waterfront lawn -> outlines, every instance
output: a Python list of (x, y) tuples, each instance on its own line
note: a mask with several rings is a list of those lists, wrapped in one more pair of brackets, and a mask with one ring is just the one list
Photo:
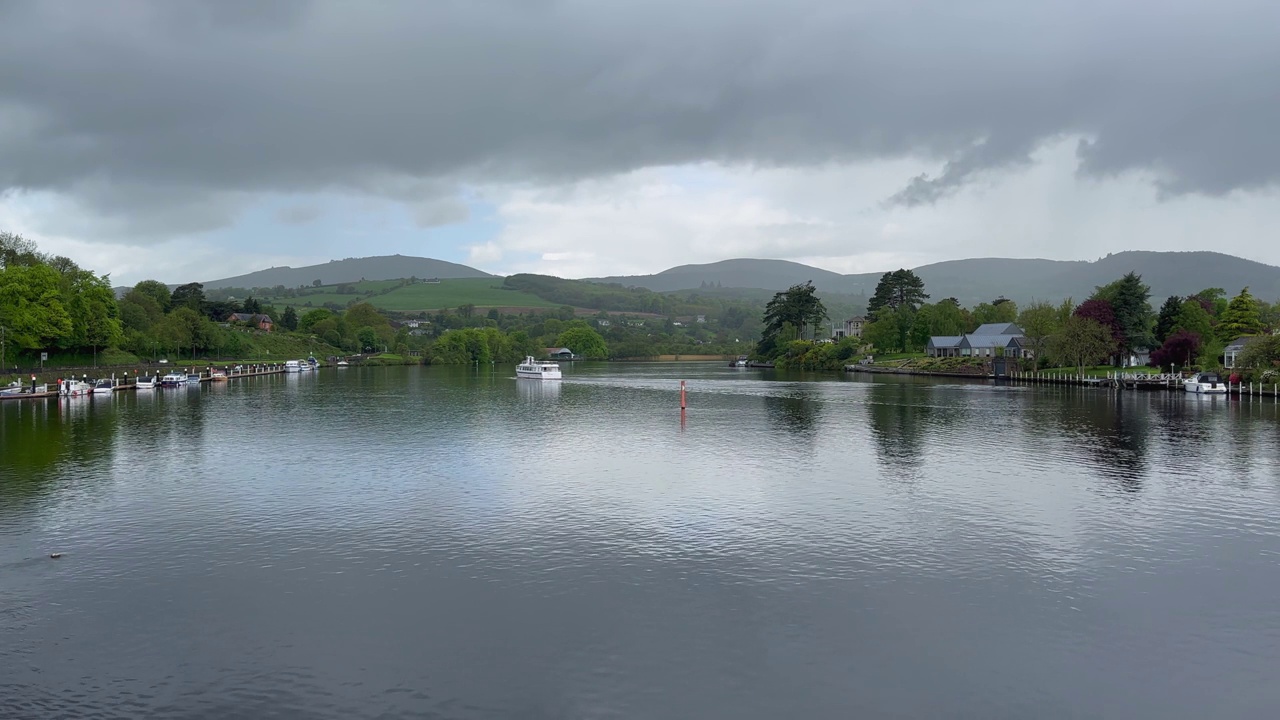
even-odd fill
[[(1163, 372), (1160, 368), (1156, 367), (1145, 366), (1118, 368), (1108, 365), (1099, 365), (1101, 366), (1085, 367), (1083, 374), (1087, 377), (1105, 377), (1109, 374), (1117, 372), (1129, 374), (1137, 374), (1141, 373), (1156, 374)], [(1072, 367), (1061, 367), (1045, 369), (1038, 372), (1069, 375), (1074, 375), (1078, 372), (1078, 368)]]

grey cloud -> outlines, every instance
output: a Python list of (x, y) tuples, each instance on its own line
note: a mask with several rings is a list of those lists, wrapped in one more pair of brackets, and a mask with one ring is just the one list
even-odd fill
[[(124, 206), (155, 229), (200, 227), (225, 220), (230, 200), (267, 192), (345, 191), (377, 194), (429, 208), (454, 196), (458, 183), (555, 182), (661, 164), (705, 161), (771, 166), (922, 155), (949, 161), (939, 177), (913, 179), (894, 200), (906, 204), (930, 202), (985, 170), (1022, 162), (1044, 140), (1072, 133), (1090, 137), (1079, 153), (1081, 172), (1096, 175), (1151, 170), (1166, 193), (1215, 193), (1273, 185), (1280, 176), (1280, 146), (1269, 137), (1280, 121), (1280, 44), (1274, 42), (1280, 4), (1255, 0), (1136, 2), (850, 2), (838, 0), (599, 2), (595, 0), (424, 2), (68, 2), (0, 3), (0, 188), (66, 193), (101, 211), (93, 196), (81, 197), (87, 178), (106, 178), (134, 194)], [(214, 211), (200, 208), (199, 198), (220, 194)], [(411, 191), (386, 186), (385, 178), (399, 178)], [(195, 223), (182, 220), (183, 207), (197, 214)]]
[(315, 206), (309, 205), (293, 205), (281, 209), (276, 213), (276, 217), (280, 222), (291, 225), (302, 225), (310, 223), (319, 218), (324, 213), (321, 209)]

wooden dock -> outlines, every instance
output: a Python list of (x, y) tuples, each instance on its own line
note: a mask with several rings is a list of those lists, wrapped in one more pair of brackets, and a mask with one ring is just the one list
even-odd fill
[[(986, 372), (967, 373), (926, 371), (909, 368), (880, 367), (854, 364), (845, 366), (845, 371), (872, 374), (885, 374), (1000, 381), (1034, 385), (1076, 386), (1122, 390), (1158, 390), (1184, 392), (1182, 375), (1174, 373), (1128, 373), (1121, 371), (1111, 372), (1103, 376), (1094, 376), (1065, 372), (1033, 372), (1013, 371), (1003, 375)], [(1280, 384), (1236, 383), (1227, 382), (1229, 395), (1280, 399)]]
[[(206, 366), (197, 373), (190, 369), (167, 368), (168, 372), (176, 373), (180, 372), (184, 375), (199, 374), (201, 383), (213, 382), (212, 370), (220, 370), (225, 373), (227, 381), (238, 379), (285, 374), (284, 364), (250, 364), (240, 366), (240, 370), (235, 370), (235, 366), (222, 367)], [(34, 392), (29, 392), (14, 394), (0, 394), (0, 400), (38, 400), (63, 397), (57, 390)], [(137, 391), (136, 374), (122, 378), (115, 378), (119, 381), (112, 388), (112, 392)], [(149, 376), (158, 378), (164, 373), (156, 372)], [(92, 393), (81, 397), (94, 397)]]

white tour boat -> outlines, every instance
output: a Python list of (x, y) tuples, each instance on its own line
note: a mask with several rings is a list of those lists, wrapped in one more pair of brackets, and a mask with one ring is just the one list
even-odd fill
[(562, 377), (559, 365), (552, 362), (538, 362), (531, 356), (527, 356), (524, 362), (517, 366), (516, 373), (518, 378), (540, 379), (547, 380), (558, 380)]
[(302, 371), (301, 364), (299, 360), (287, 360), (284, 366), (284, 371), (287, 373), (298, 373)]
[(1227, 393), (1227, 387), (1218, 374), (1210, 372), (1201, 372), (1184, 381), (1184, 388), (1187, 392), (1201, 394), (1223, 394)]

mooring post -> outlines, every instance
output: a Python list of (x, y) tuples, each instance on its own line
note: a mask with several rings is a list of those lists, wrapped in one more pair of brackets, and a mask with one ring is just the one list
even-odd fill
[(686, 400), (686, 381), (681, 379), (680, 384), (680, 407), (682, 411), (686, 409), (687, 405)]

